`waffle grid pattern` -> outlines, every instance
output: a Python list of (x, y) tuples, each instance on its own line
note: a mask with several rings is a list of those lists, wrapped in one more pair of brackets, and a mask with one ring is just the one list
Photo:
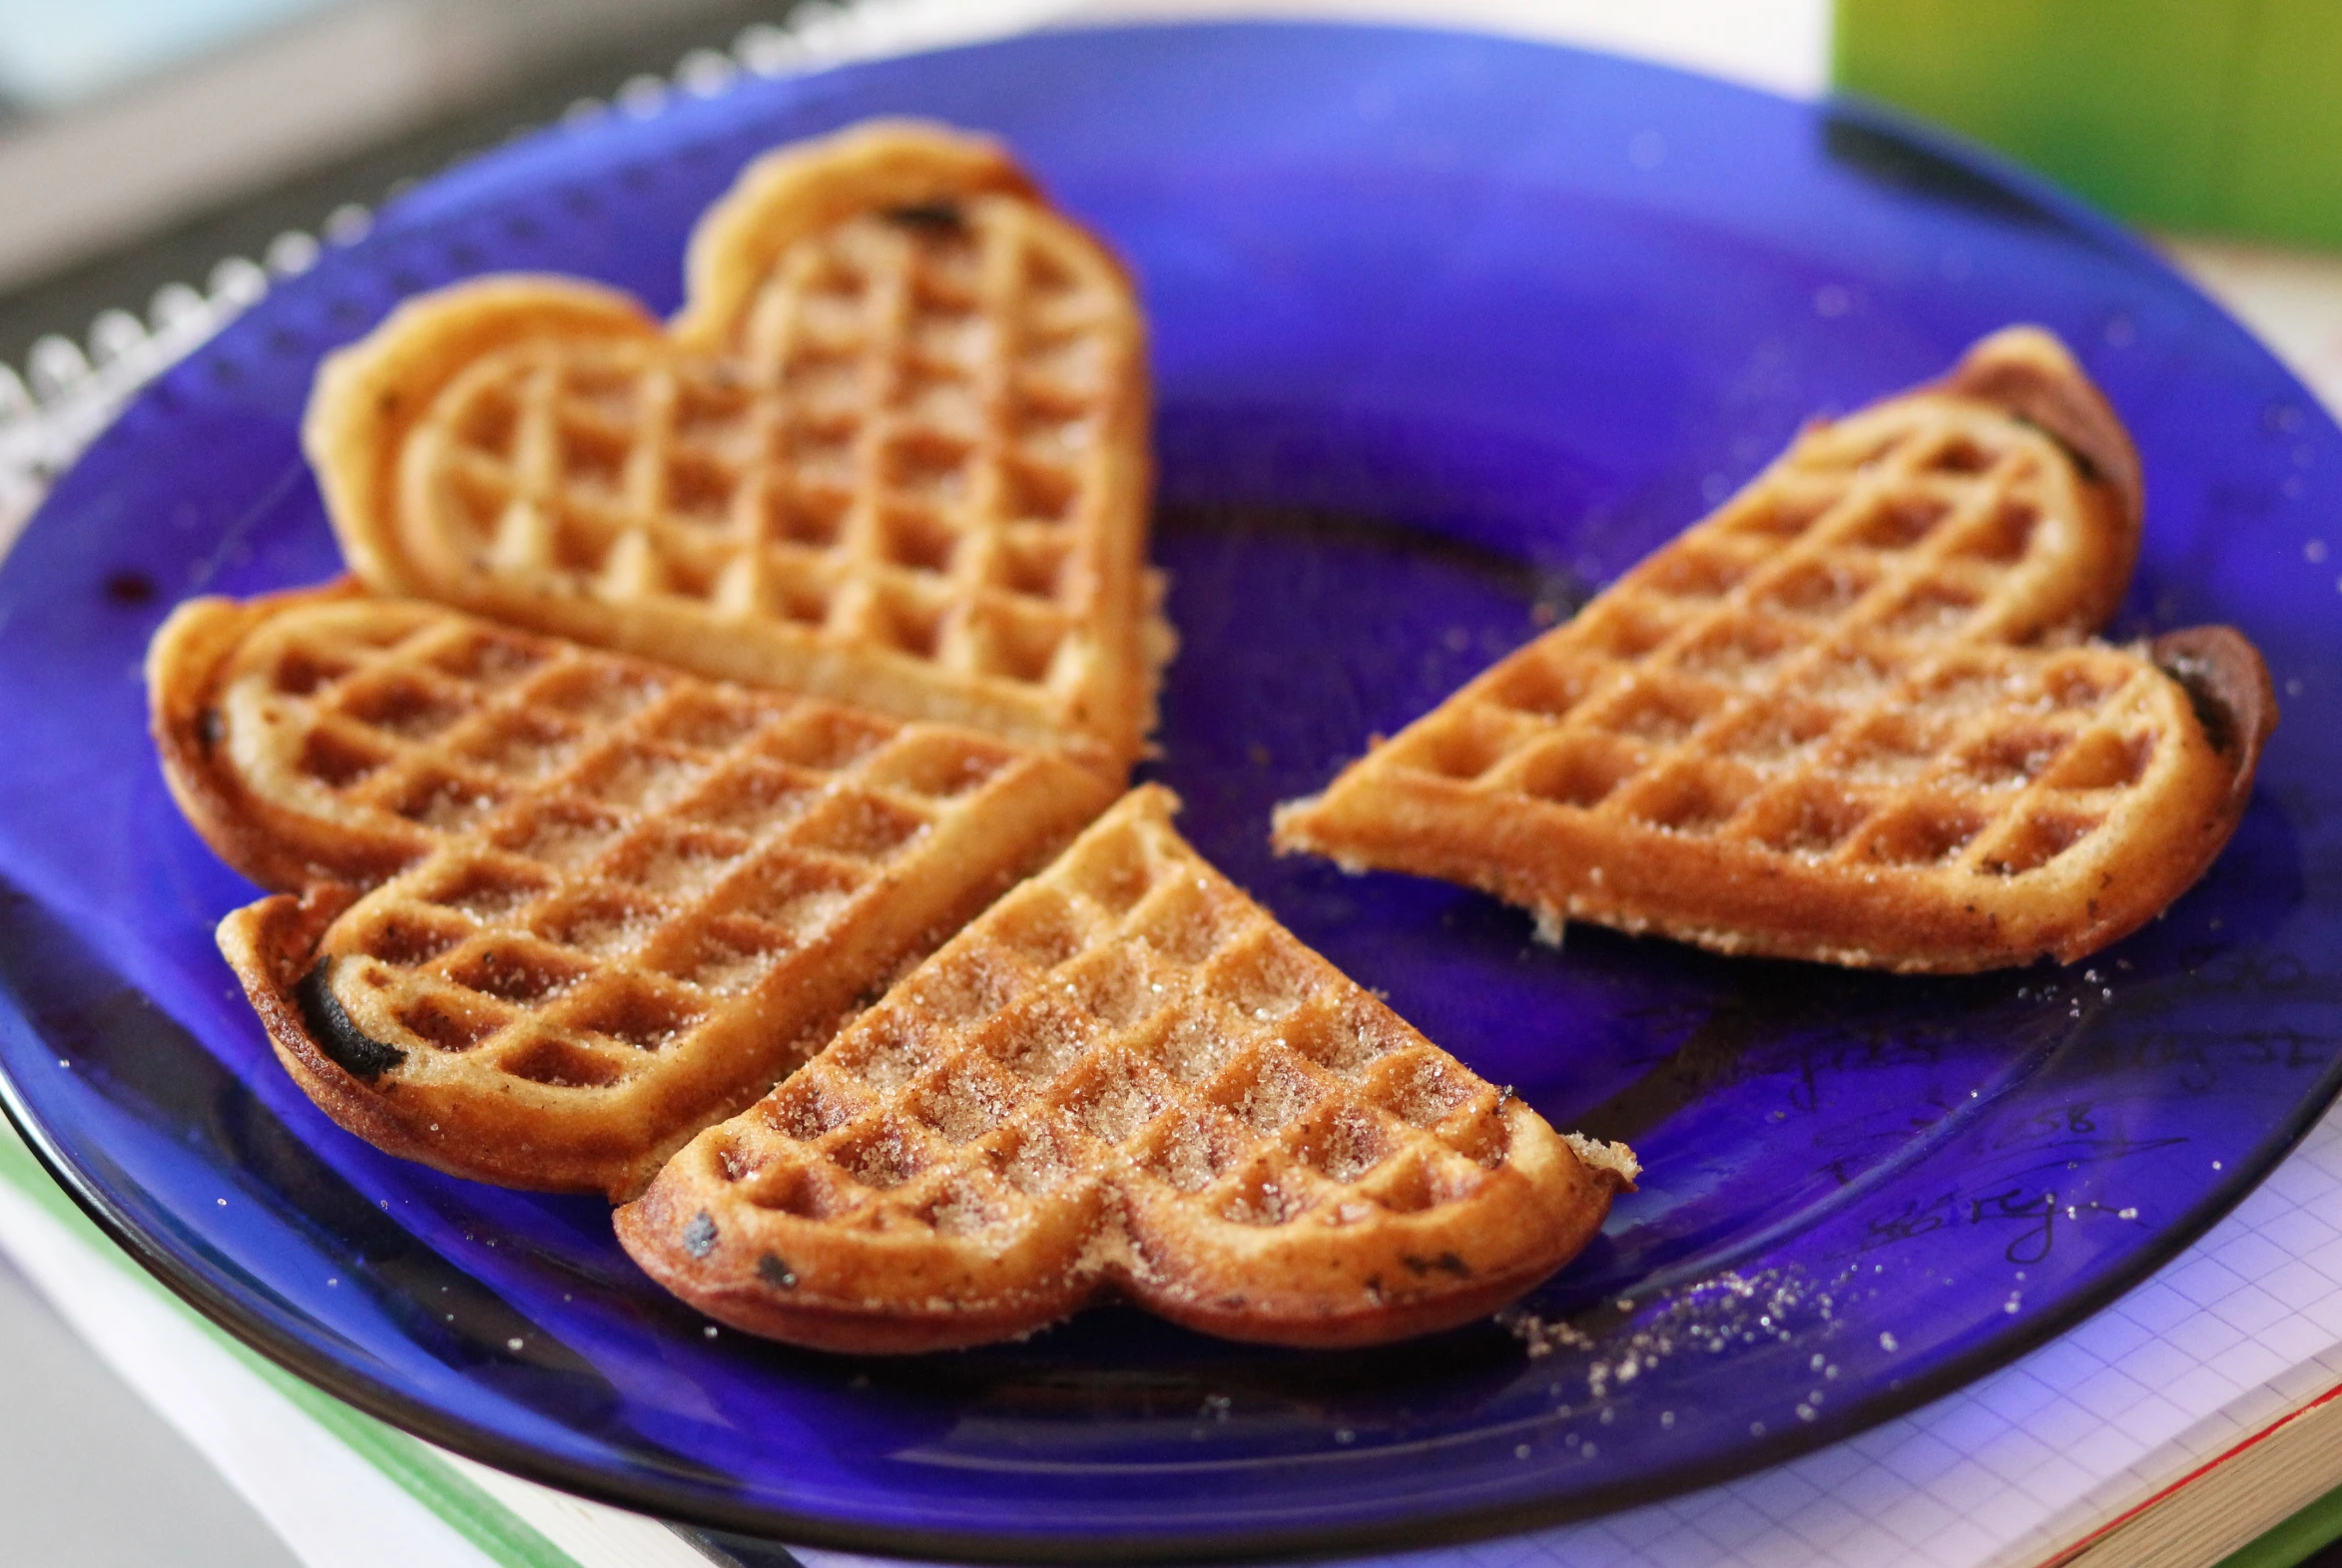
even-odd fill
[(2096, 833), (2151, 765), (2159, 733), (2146, 699), (2160, 684), (2143, 660), (2107, 647), (2018, 648), (2002, 640), (2027, 623), (2036, 537), (2047, 511), (2044, 442), (2001, 420), (1944, 421), (1939, 411), (1907, 407), (1814, 434), (1716, 515), (1640, 565), (1572, 621), (1515, 655), (1366, 764), (1427, 774), (1487, 796), (1497, 812), (1562, 813), (1808, 861), (2010, 879), (2047, 866)]
[(908, 1225), (979, 1244), (1023, 1231), (1044, 1202), (1101, 1173), (1137, 1206), (1179, 1212), (1183, 1223), (1270, 1228), (1311, 1216), (1335, 1226), (1422, 1212), (1469, 1197), (1506, 1154), (1505, 1093), (1474, 1077), (1278, 926), (1145, 810), (1143, 795), (1107, 818), (1051, 869), (1020, 886), (767, 1099), (700, 1146), (731, 1198), (817, 1227), (884, 1231)]
[(521, 342), (485, 357), (452, 382), (413, 437), (408, 472), (430, 475), (434, 514), (459, 553), (509, 582), (583, 578), (608, 603), (666, 596), (730, 621), (760, 620), (839, 648), (883, 651), (956, 678), (1026, 693), (1078, 691), (1100, 654), (1082, 637), (1117, 482), (1115, 438), (1136, 337), (1125, 283), (1077, 230), (1022, 200), (986, 195), (953, 206), (858, 216), (793, 245), (755, 296), (728, 358), (696, 357), (665, 341)]
[(1016, 749), (933, 727), (900, 725), (830, 705), (725, 687), (448, 616), (361, 613), (283, 621), (265, 678), (306, 723), (300, 766), (355, 815), (386, 812), (414, 824), (430, 846), (419, 861), (360, 900), (327, 933), (336, 996), (386, 1042), (468, 1054), (484, 1069), (554, 1088), (605, 1089), (638, 1077), (803, 947), (918, 871), (921, 838), (946, 814), (976, 810), (1014, 772)]

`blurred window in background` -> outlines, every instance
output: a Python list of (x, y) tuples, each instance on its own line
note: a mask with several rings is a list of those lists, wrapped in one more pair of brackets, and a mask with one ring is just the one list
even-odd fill
[(0, 111), (10, 118), (58, 110), (157, 70), (217, 48), (305, 12), (321, 9), (334, 0), (0, 0)]
[(67, 273), (86, 258), (152, 235), (432, 122), (494, 101), (508, 87), (646, 37), (786, 12), (785, 0), (753, 7), (738, 0), (0, 0), (0, 294)]

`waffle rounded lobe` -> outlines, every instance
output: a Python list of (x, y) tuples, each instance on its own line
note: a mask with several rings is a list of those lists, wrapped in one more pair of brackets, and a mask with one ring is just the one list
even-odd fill
[(326, 592), (240, 605), (203, 600), (183, 609), (156, 644), (154, 694), (169, 776), (197, 824), (240, 866), (301, 896), (280, 895), (229, 916), (220, 937), (294, 1078), (342, 1123), (389, 1150), (502, 1185), (631, 1193), (690, 1135), (755, 1099), (824, 1042), (847, 1010), (1052, 852), (1111, 800), (1106, 784), (1062, 756), (959, 730), (700, 679), (427, 606)]
[(1229, 1337), (1301, 1344), (1372, 1343), (1451, 1324), (1498, 1307), (1575, 1256), (1636, 1170), (1623, 1148), (1564, 1140), (1507, 1092), (1482, 1082), (1277, 924), (1176, 836), (1167, 791), (1137, 789), (1064, 852), (921, 965), (761, 1104), (696, 1139), (617, 1220), (621, 1241), (654, 1278), (712, 1315), (755, 1332), (829, 1348), (894, 1352), (972, 1343), (1027, 1333), (1108, 1293), (1175, 1319)]
[(1674, 936), (1717, 949), (1907, 970), (1956, 971), (2086, 954), (2138, 926), (2197, 878), (2234, 829), (2275, 708), (2258, 654), (2233, 631), (2182, 633), (2142, 649), (2082, 641), (2118, 603), (2137, 548), (2137, 463), (2111, 413), (2054, 340), (2028, 328), (1985, 339), (1945, 381), (1809, 430), (1766, 473), (1556, 628), (1503, 661), (1277, 820), (1278, 847), (1465, 882), (1530, 908), (1549, 933), (1571, 918)]
[(909, 122), (884, 122), (768, 155), (700, 222), (691, 253), (691, 304), (666, 330), (624, 295), (559, 277), (487, 277), (417, 298), (322, 369), (303, 435), (352, 569), (377, 590), (432, 597), (508, 623), (658, 659), (704, 675), (823, 695), (878, 710), (1088, 749), (1103, 773), (1128, 766), (1150, 726), (1154, 667), (1169, 645), (1142, 556), (1150, 480), (1142, 321), (1124, 272), (1094, 240), (1051, 209), (995, 145)]

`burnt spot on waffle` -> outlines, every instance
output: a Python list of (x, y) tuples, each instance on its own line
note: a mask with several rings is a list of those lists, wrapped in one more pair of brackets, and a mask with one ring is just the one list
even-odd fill
[(2158, 637), (2150, 650), (2159, 667), (2185, 690), (2192, 709), (2215, 749), (2225, 754), (2247, 753), (2238, 764), (2238, 774), (2249, 783), (2257, 749), (2274, 724), (2274, 696), (2267, 673), (2255, 650), (2238, 634), (2227, 628), (2200, 628)]
[(358, 1079), (370, 1081), (403, 1062), (407, 1053), (398, 1047), (376, 1039), (357, 1028), (330, 989), (329, 975), (334, 959), (321, 957), (300, 980), (294, 994), (302, 1017), (315, 1043), (327, 1058)]
[(904, 228), (951, 234), (963, 232), (966, 226), (964, 211), (955, 202), (933, 202), (897, 205), (883, 210), (887, 221)]

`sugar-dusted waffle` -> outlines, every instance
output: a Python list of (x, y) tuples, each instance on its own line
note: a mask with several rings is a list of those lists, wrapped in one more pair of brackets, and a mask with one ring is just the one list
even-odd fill
[(1129, 794), (1058, 858), (947, 943), (761, 1104), (695, 1139), (616, 1220), (622, 1244), (655, 1279), (702, 1310), (749, 1331), (825, 1348), (894, 1352), (964, 1345), (1027, 1333), (1101, 1298), (1123, 1297), (1174, 1320), (1229, 1337), (1303, 1345), (1376, 1343), (1457, 1323), (1505, 1304), (1576, 1255), (1638, 1172), (1625, 1148), (1558, 1134), (1510, 1094), (1478, 1079), (1276, 923), (1177, 837), (1169, 792), (1151, 785)]
[(842, 1016), (942, 940), (1112, 801), (1112, 788), (1064, 756), (975, 733), (725, 684), (477, 621), (442, 607), (328, 591), (239, 604), (199, 599), (172, 616), (149, 656), (155, 725), (170, 782), (191, 819), (233, 864), (284, 892), (228, 916), (219, 936), (289, 1071), (335, 1120), (390, 1152), (505, 1186), (631, 1194), (692, 1134), (750, 1104), (829, 1039)]
[(996, 144), (913, 122), (879, 122), (768, 155), (701, 220), (689, 252), (690, 303), (664, 328), (628, 296), (577, 280), (532, 274), (481, 278), (411, 300), (320, 370), (303, 438), (350, 566), (375, 590), (436, 599), (506, 623), (660, 660), (704, 675), (820, 695), (889, 713), (1076, 747), (1117, 780), (1151, 726), (1154, 668), (1169, 648), (1143, 546), (1151, 483), (1143, 322), (1124, 271), (1090, 235), (1052, 209)]
[(2276, 707), (2253, 647), (2228, 628), (2191, 629), (2136, 647), (2084, 642), (2119, 602), (2135, 554), (2140, 502), (2135, 455), (2113, 414), (2058, 344), (2040, 330), (2011, 329), (1982, 341), (1947, 379), (1810, 430), (1748, 487), (1587, 605), (1276, 818), (1278, 847), (1469, 883), (1530, 909), (1552, 934), (1566, 918), (1665, 934), (1717, 949), (1913, 971), (1961, 971), (2086, 954), (2137, 927), (2199, 877), (2238, 822)]

